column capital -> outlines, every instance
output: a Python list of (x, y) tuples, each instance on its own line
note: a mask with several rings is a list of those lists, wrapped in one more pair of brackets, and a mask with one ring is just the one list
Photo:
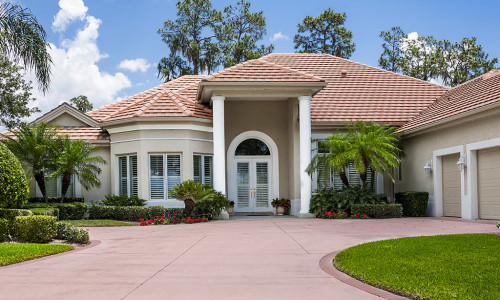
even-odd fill
[(211, 99), (212, 103), (213, 101), (217, 101), (219, 100), (223, 101), (225, 100), (225, 96), (212, 96)]
[(310, 101), (312, 98), (312, 96), (308, 95), (302, 95), (304, 96), (299, 96), (298, 98), (299, 102), (306, 101)]

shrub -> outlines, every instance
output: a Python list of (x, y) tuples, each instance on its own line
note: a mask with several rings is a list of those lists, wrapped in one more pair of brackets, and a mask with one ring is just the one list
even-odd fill
[(361, 215), (366, 215), (370, 218), (377, 218), (375, 219), (384, 218), (398, 218), (402, 217), (402, 213), (403, 209), (401, 204), (396, 204), (390, 203), (392, 204), (356, 204), (352, 206), (353, 215), (357, 215), (358, 213)]
[(56, 227), (56, 239), (66, 240), (68, 242), (73, 243), (84, 244), (88, 244), (90, 240), (89, 235), (87, 230), (78, 228), (75, 226), (62, 222), (57, 222)]
[[(183, 214), (186, 217), (191, 216), (194, 209), (196, 205), (200, 202), (208, 200), (213, 200), (216, 192), (210, 186), (199, 183), (192, 180), (188, 180), (178, 183), (170, 192), (170, 197), (183, 201), (185, 206)], [(223, 200), (220, 196), (218, 200)], [(215, 203), (214, 206), (215, 206), (219, 203)]]
[(89, 209), (89, 219), (110, 219), (128, 221), (136, 221), (140, 219), (153, 219), (157, 216), (171, 216), (172, 213), (181, 214), (183, 210), (181, 209), (170, 209), (166, 210), (163, 206), (152, 206), (148, 207), (138, 206), (116, 206), (96, 205), (92, 205)]
[(44, 215), (53, 216), (59, 219), (59, 209), (57, 208), (52, 207), (48, 207), (46, 208), (30, 208), (29, 211), (31, 211), (33, 215)]
[(421, 217), (425, 216), (425, 213), (428, 205), (429, 193), (427, 192), (410, 191), (408, 192), (395, 193), (395, 202), (402, 204), (403, 210), (403, 215), (409, 217)]
[(0, 218), (0, 242), (2, 242), (6, 240), (9, 236), (9, 229), (10, 225), (8, 220), (6, 219)]
[(13, 224), (12, 230), (12, 234), (17, 240), (25, 242), (47, 242), (56, 236), (56, 218), (51, 216), (42, 216), (38, 215), (36, 216), (24, 216), (16, 217)]
[(23, 209), (10, 209), (0, 208), (0, 218), (8, 219), (9, 220), (13, 220), (18, 216), (30, 216), (34, 214), (29, 210)]
[(213, 194), (212, 198), (206, 200), (200, 201), (196, 203), (195, 208), (191, 216), (206, 216), (212, 219), (216, 218), (219, 216), (223, 209), (227, 209), (230, 207), (230, 203), (226, 196), (220, 192), (214, 191), (210, 186), (206, 186), (207, 189), (211, 189)]
[(88, 205), (84, 203), (80, 203), (76, 202), (77, 203), (31, 203), (25, 204), (25, 208), (59, 208), (59, 220), (74, 220), (83, 219), (84, 216), (88, 209)]
[(147, 201), (147, 200), (142, 199), (137, 196), (117, 195), (107, 195), (105, 200), (101, 200), (102, 204), (108, 206), (145, 206)]
[(21, 164), (12, 152), (0, 141), (0, 204), (6, 207), (13, 208), (21, 208), (22, 206), (27, 200), (29, 192), (29, 183)]
[(319, 190), (317, 190), (311, 199), (310, 206), (310, 213), (311, 213), (317, 216), (327, 211), (338, 211), (345, 212), (349, 215), (352, 214), (351, 207), (355, 204), (377, 204), (386, 203), (387, 199), (385, 195), (376, 193), (370, 189), (355, 187), (350, 187), (343, 190), (335, 190), (332, 188), (326, 188)]
[[(83, 197), (67, 197), (65, 196), (62, 203), (73, 203), (78, 202), (83, 203), (85, 202)], [(31, 197), (29, 198), (28, 199), (28, 203), (45, 203), (45, 199), (44, 201), (43, 197)], [(48, 203), (61, 203), (61, 198), (59, 197), (47, 197)]]

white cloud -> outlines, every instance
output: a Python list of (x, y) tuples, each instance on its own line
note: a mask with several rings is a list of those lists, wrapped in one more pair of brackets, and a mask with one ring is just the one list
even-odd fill
[(278, 33), (274, 33), (270, 38), (270, 41), (275, 42), (273, 41), (282, 40), (289, 40), (289, 37), (281, 32), (276, 32)]
[(78, 20), (82, 21), (85, 17), (88, 10), (88, 7), (85, 6), (83, 0), (60, 0), (59, 5), (60, 9), (54, 18), (52, 25), (54, 31), (58, 32), (62, 32), (66, 29), (67, 25), (73, 21)]
[(126, 59), (121, 61), (118, 67), (120, 69), (129, 70), (127, 71), (134, 72), (140, 71), (144, 73), (149, 69), (150, 65), (151, 66), (146, 59), (142, 58), (138, 58), (136, 59)]
[(409, 40), (417, 40), (419, 35), (418, 36), (418, 32), (412, 32), (407, 35)]
[[(79, 95), (86, 95), (94, 105), (94, 109), (115, 101), (118, 97), (120, 92), (124, 89), (132, 86), (131, 82), (125, 74), (118, 72), (111, 74), (100, 69), (97, 64), (102, 59), (108, 57), (108, 55), (100, 51), (97, 44), (97, 39), (99, 35), (99, 27), (102, 21), (90, 15), (85, 15), (83, 27), (79, 29), (74, 37), (65, 39), (58, 45), (51, 43), (49, 51), (53, 61), (50, 89), (45, 95), (41, 94), (38, 89), (33, 74), (28, 74), (27, 78), (34, 83), (33, 96), (37, 99), (35, 105), (39, 107), (44, 113), (61, 103)], [(66, 8), (61, 7), (58, 15)]]

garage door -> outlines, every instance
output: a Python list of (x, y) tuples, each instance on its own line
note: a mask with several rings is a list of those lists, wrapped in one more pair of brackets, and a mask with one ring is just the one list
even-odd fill
[(442, 186), (443, 200), (443, 215), (450, 217), (461, 217), (461, 189), (460, 184), (461, 180), (460, 176), (460, 172), (457, 167), (457, 162), (461, 154), (457, 154), (447, 155), (442, 157), (442, 180), (443, 188)]
[(478, 177), (478, 191), (479, 213), (479, 218), (484, 219), (500, 219), (500, 147), (477, 151)]

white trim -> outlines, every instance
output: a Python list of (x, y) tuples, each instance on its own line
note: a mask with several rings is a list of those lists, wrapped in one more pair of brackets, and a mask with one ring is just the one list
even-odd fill
[(148, 140), (182, 140), (197, 141), (208, 142), (212, 143), (213, 141), (214, 140), (195, 138), (182, 138), (178, 137), (180, 138), (140, 138), (130, 139), (115, 141), (111, 141), (110, 144), (120, 143), (127, 142), (139, 141)]
[(471, 143), (465, 145), (467, 156), (467, 176), (468, 180), (467, 185), (469, 197), (470, 213), (468, 216), (469, 219), (479, 219), (479, 202), (478, 191), (477, 168), (477, 151), (479, 150), (496, 147), (500, 146), (500, 138), (495, 138), (493, 139), (485, 140), (477, 142)]
[[(171, 202), (176, 202), (179, 200), (172, 198), (170, 198), (168, 188), (168, 173), (167, 162), (168, 156), (178, 155), (180, 164), (180, 182), (182, 182), (183, 176), (183, 157), (182, 153), (159, 153), (153, 152), (148, 154), (148, 188), (149, 192), (148, 197), (148, 205), (152, 206), (152, 203), (160, 203), (154, 205), (162, 205)], [(164, 195), (164, 199), (152, 199), (151, 196), (151, 157), (152, 155), (160, 156), (160, 154), (163, 158), (163, 173)]]
[(44, 121), (46, 122), (50, 122), (65, 113), (66, 113), (85, 124), (91, 127), (99, 127), (99, 123), (94, 119), (82, 112), (66, 102), (64, 102), (52, 110), (34, 120), (32, 123), (36, 123)]
[(176, 124), (168, 123), (170, 124), (139, 124), (135, 125), (123, 126), (112, 128), (106, 129), (110, 134), (134, 131), (149, 130), (189, 130), (207, 132), (213, 132), (212, 124), (201, 125), (195, 124), (188, 124), (180, 122)]
[[(278, 147), (272, 138), (263, 132), (257, 131), (247, 131), (240, 134), (233, 139), (228, 148), (227, 155), (228, 189), (228, 199), (235, 201), (237, 193), (236, 188), (237, 188), (236, 179), (236, 162), (237, 160), (234, 154), (237, 147), (240, 143), (248, 139), (254, 138), (263, 141), (269, 147), (270, 153), (270, 157), (246, 157), (244, 158), (266, 159), (270, 159), (271, 168), (270, 169), (270, 176), (272, 183), (270, 186), (270, 199), (279, 198), (279, 158)], [(269, 205), (269, 209), (265, 211), (273, 211), (272, 205)]]
[[(133, 196), (131, 192), (131, 189), (132, 179), (130, 175), (130, 157), (136, 156), (136, 162), (137, 166), (136, 166), (138, 174), (137, 175), (137, 180), (139, 177), (139, 162), (137, 153), (130, 153), (132, 154), (120, 155), (116, 155), (117, 167), (118, 173), (117, 171), (118, 178), (117, 182), (118, 182), (116, 191), (115, 195), (120, 195), (121, 190), (120, 169), (120, 159), (121, 157), (125, 157), (126, 165), (127, 171), (126, 169), (127, 179), (127, 184), (126, 188), (127, 192), (127, 196), (129, 197)], [(138, 193), (137, 195), (134, 196), (138, 196)]]
[[(433, 174), (434, 196), (434, 208), (432, 214), (437, 217), (442, 217), (443, 215), (442, 175), (442, 156), (459, 153), (461, 157), (464, 153), (464, 149), (463, 145), (456, 146), (433, 151)], [(465, 218), (468, 214), (466, 210), (467, 202), (465, 192), (465, 179), (464, 172), (461, 172), (461, 215)], [(424, 174), (423, 165), (422, 168), (422, 176), (428, 176)]]
[(306, 170), (311, 161), (311, 108), (310, 104), (312, 96), (298, 96), (299, 104), (299, 163), (300, 185), (301, 205), (300, 214), (307, 215), (309, 214), (310, 201), (312, 192), (312, 182), (310, 177)]

